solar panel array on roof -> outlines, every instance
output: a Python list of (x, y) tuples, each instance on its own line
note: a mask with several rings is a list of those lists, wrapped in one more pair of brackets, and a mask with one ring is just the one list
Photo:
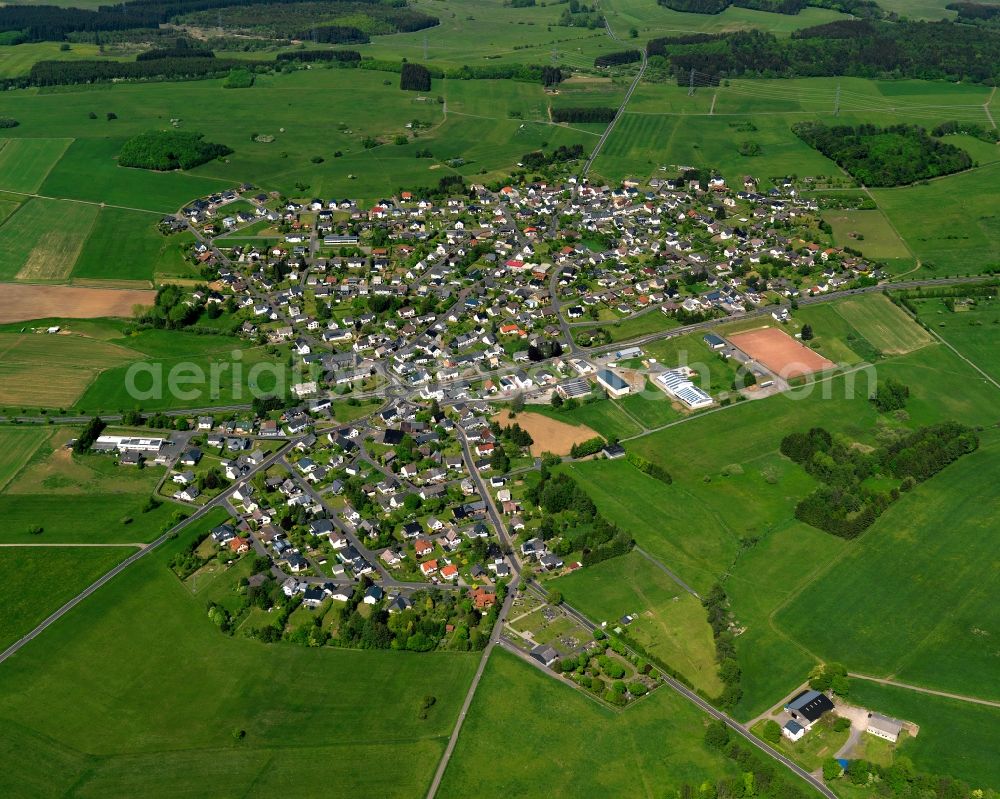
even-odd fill
[(711, 405), (713, 401), (710, 395), (694, 385), (686, 373), (681, 370), (669, 370), (657, 376), (656, 380), (673, 396), (691, 408), (699, 408)]

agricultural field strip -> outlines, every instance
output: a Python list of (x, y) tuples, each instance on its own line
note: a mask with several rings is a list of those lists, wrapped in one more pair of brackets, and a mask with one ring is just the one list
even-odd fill
[(987, 381), (1000, 390), (1000, 383), (986, 372), (949, 342), (932, 329), (928, 328), (930, 333), (962, 360), (966, 363), (982, 376)]
[(7, 189), (1, 189), (2, 193), (17, 195), (29, 198), (34, 198), (90, 205), (102, 208), (114, 208), (131, 211), (153, 214), (159, 217), (163, 217), (163, 212), (145, 208), (118, 205), (102, 202), (93, 201), (64, 197), (59, 197), (34, 193), (15, 191)]
[(1000, 708), (1000, 701), (996, 701), (932, 689), (886, 678), (882, 678), (854, 672), (848, 672), (849, 677), (912, 691), (959, 701), (993, 707)]

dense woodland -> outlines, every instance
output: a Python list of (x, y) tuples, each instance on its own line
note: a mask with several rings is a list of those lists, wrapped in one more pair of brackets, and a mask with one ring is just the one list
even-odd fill
[(122, 146), (118, 160), (119, 165), (161, 171), (180, 169), (190, 169), (215, 158), (224, 156), (234, 152), (225, 145), (203, 141), (203, 134), (191, 132), (175, 131), (152, 131), (131, 137)]
[[(96, 10), (57, 7), (48, 5), (0, 7), (0, 32), (17, 32), (22, 41), (60, 41), (72, 33), (154, 29), (165, 23), (185, 18), (215, 26), (220, 14), (226, 27), (264, 29), (275, 35), (291, 35), (296, 31), (311, 39), (313, 27), (319, 30), (341, 18), (350, 18), (378, 33), (419, 30), (439, 24), (438, 18), (408, 8), (404, 0), (315, 0), (309, 3), (298, 0), (250, 0), (238, 4), (231, 0), (128, 0), (121, 4), (101, 6)], [(211, 12), (204, 20), (197, 15)], [(359, 34), (368, 36), (352, 25)]]
[(910, 125), (898, 125), (882, 128), (871, 125), (829, 127), (819, 122), (805, 122), (793, 125), (793, 131), (805, 142), (835, 162), (863, 185), (877, 187), (898, 186), (967, 169), (973, 165), (972, 159), (964, 150), (933, 138), (922, 128)]
[(984, 83), (1000, 81), (1000, 32), (949, 22), (902, 22), (846, 20), (803, 29), (782, 40), (770, 33), (759, 31), (740, 31), (723, 34), (690, 34), (651, 40), (646, 48), (648, 56), (662, 59), (659, 66), (671, 70), (680, 84), (687, 84), (691, 69), (695, 70), (698, 85), (713, 85), (726, 76), (777, 77), (846, 76), (961, 80)]
[(878, 17), (884, 15), (875, 0), (658, 0), (659, 4), (670, 9), (692, 13), (717, 14), (732, 6), (775, 13), (795, 15), (808, 6), (827, 8), (862, 17)]
[(400, 75), (400, 89), (425, 92), (430, 91), (431, 87), (431, 75), (429, 71), (425, 66), (413, 63), (403, 63)]
[(595, 122), (600, 123), (608, 123), (613, 120), (617, 112), (616, 109), (609, 107), (593, 106), (591, 107), (558, 107), (552, 109), (552, 117), (554, 122), (581, 123)]
[(594, 63), (595, 67), (607, 67), (635, 63), (641, 61), (642, 55), (640, 51), (634, 49), (603, 54), (596, 57)]
[(345, 63), (361, 61), (361, 54), (354, 50), (300, 50), (296, 51), (277, 53), (276, 61), (321, 62), (341, 62)]
[(149, 60), (126, 62), (99, 60), (61, 61), (42, 60), (33, 64), (28, 75), (0, 81), (0, 87), (44, 86), (66, 84), (78, 84), (125, 79), (132, 80), (146, 80), (169, 79), (177, 80), (225, 76), (233, 69), (247, 68), (251, 69), (264, 68), (264, 63), (240, 59), (199, 57), (166, 57)]
[[(905, 432), (901, 431), (893, 441), (878, 448), (866, 450), (841, 437), (835, 437), (823, 428), (814, 428), (806, 433), (792, 433), (782, 440), (780, 450), (801, 466), (822, 485), (796, 505), (796, 518), (819, 529), (848, 539), (855, 538), (868, 528), (889, 505), (918, 483), (928, 479), (960, 457), (977, 449), (980, 441), (975, 431), (963, 425), (949, 422)], [(868, 481), (879, 476), (899, 480), (899, 487), (886, 492), (871, 487)]]

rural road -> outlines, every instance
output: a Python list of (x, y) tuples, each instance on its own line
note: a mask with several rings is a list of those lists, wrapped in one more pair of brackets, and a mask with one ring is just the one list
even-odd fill
[(687, 592), (696, 598), (700, 600), (700, 595), (681, 578), (674, 572), (660, 561), (638, 546), (634, 546), (635, 551), (665, 573), (676, 583)]
[(927, 688), (897, 681), (853, 672), (847, 673), (850, 678), (863, 680), (887, 686), (895, 687), (916, 692), (964, 702), (982, 705), (996, 708), (1000, 708), (1000, 701), (989, 700)]
[[(205, 516), (209, 511), (221, 506), (227, 501), (229, 496), (240, 485), (237, 483), (160, 536), (116, 566), (67, 602), (24, 636), (0, 653), (0, 664), (15, 654), (28, 643), (115, 577), (137, 561), (150, 553), (185, 527)], [(282, 458), (298, 439), (287, 443), (273, 455), (264, 461), (249, 474), (247, 478), (261, 469), (265, 470)]]

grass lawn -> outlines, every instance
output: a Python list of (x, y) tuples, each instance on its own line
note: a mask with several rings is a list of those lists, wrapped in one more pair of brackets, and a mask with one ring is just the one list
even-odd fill
[(650, 653), (681, 673), (708, 696), (718, 696), (723, 686), (718, 678), (713, 636), (704, 610), (698, 600), (683, 590), (665, 573), (645, 557), (634, 551), (629, 554), (578, 570), (552, 583), (551, 588), (562, 592), (568, 602), (596, 622), (607, 622), (610, 630), (618, 625), (621, 617), (628, 614), (636, 619), (622, 630)]
[[(735, 773), (735, 765), (702, 744), (702, 729), (708, 718), (671, 691), (662, 688), (621, 713), (610, 710), (516, 658), (513, 654), (498, 648), (490, 658), (439, 793), (442, 798), (532, 796), (544, 783), (546, 797), (649, 796), (649, 785), (656, 785), (656, 795), (675, 792), (683, 782), (696, 785), (707, 779), (715, 780)], [(484, 746), (486, 740), (503, 740), (503, 747)], [(559, 779), (552, 779), (552, 767), (559, 767)]]
[(100, 213), (72, 271), (72, 278), (152, 281), (155, 275), (175, 275), (183, 277), (197, 277), (196, 271), (184, 258), (183, 246), (192, 242), (190, 235), (165, 237), (155, 228), (159, 217), (146, 213), (105, 207)]
[(991, 432), (978, 452), (966, 456), (899, 500), (871, 528), (774, 617), (777, 625), (823, 659), (844, 662), (851, 670), (992, 699), (1000, 699), (1000, 687), (988, 676), (995, 673), (996, 647), (992, 642), (1000, 636), (1000, 617), (993, 590), (1000, 578), (1000, 566), (989, 531), (1000, 510), (1000, 497), (991, 489), (1000, 474), (1000, 437)]
[(135, 551), (127, 547), (90, 548), (78, 547), (55, 548), (43, 547), (6, 548), (0, 548), (0, 601), (5, 609), (0, 621), (0, 649), (4, 649), (19, 638), (32, 630), (36, 625), (87, 586)]
[(101, 372), (136, 359), (138, 353), (116, 344), (79, 335), (48, 335), (29, 333), (0, 332), (0, 406), (11, 408), (32, 407), (62, 408), (72, 406)]
[(917, 769), (931, 773), (950, 775), (966, 780), (974, 787), (993, 788), (1000, 784), (1000, 763), (995, 755), (1000, 743), (1000, 709), (967, 703), (853, 679), (851, 686), (851, 702), (894, 717), (914, 722), (920, 725), (919, 735), (902, 741), (897, 753), (911, 758)]
[[(0, 139), (0, 189), (16, 192), (36, 193), (51, 170), (72, 143), (72, 139), (64, 138), (44, 138), (22, 139)], [(0, 69), (4, 63), (0, 61)]]
[[(129, 569), (2, 666), (2, 720), (7, 744), (0, 753), (0, 792), (9, 797), (59, 796), (71, 789), (75, 795), (100, 797), (124, 792), (155, 796), (273, 795), (289, 791), (299, 796), (327, 795), (333, 783), (341, 790), (379, 796), (411, 797), (426, 791), (478, 659), (477, 655), (317, 650), (282, 644), (268, 645), (222, 634), (207, 620), (203, 604), (167, 568), (168, 559), (195, 535), (204, 535), (213, 522), (208, 519)], [(421, 700), (428, 694), (437, 698), (426, 719), (419, 719)], [(244, 741), (234, 740), (235, 729), (247, 732)]]
[[(850, 733), (849, 729), (836, 732), (828, 725), (820, 723), (814, 726), (804, 737), (797, 742), (793, 742), (782, 736), (777, 744), (771, 744), (778, 750), (811, 772), (821, 768), (824, 761), (833, 756), (846, 742)], [(763, 738), (762, 732), (765, 721), (762, 721), (752, 727), (751, 731), (759, 738)]]
[(66, 280), (98, 215), (97, 206), (39, 198), (31, 198), (0, 226), (0, 279), (13, 279), (39, 281), (52, 280)]
[(639, 394), (631, 394), (615, 401), (629, 414), (640, 422), (647, 429), (653, 429), (675, 421), (683, 416), (682, 412), (675, 408), (673, 402), (662, 391), (647, 380), (645, 390)]

